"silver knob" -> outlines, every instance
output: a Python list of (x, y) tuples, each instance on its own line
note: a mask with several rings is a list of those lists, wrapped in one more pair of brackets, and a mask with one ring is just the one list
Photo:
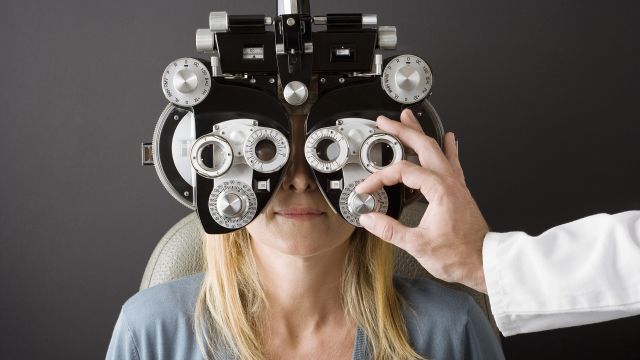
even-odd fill
[(227, 32), (229, 24), (228, 23), (228, 14), (224, 10), (220, 12), (210, 12), (209, 21), (209, 26), (211, 31), (216, 32)]
[(307, 86), (303, 83), (299, 81), (292, 81), (287, 84), (283, 90), (283, 94), (286, 101), (290, 104), (296, 106), (301, 105), (306, 102), (308, 97), (309, 93)]
[(373, 26), (377, 25), (377, 14), (362, 14), (362, 25), (365, 26)]
[(419, 84), (421, 79), (421, 75), (414, 67), (408, 66), (404, 66), (397, 70), (395, 80), (397, 87), (408, 92), (412, 92), (415, 91)]
[(348, 198), (348, 207), (351, 213), (358, 215), (369, 213), (375, 210), (376, 203), (375, 199), (372, 195), (364, 193), (365, 194), (359, 194), (353, 191)]
[(395, 26), (378, 26), (378, 44), (380, 49), (387, 50), (391, 50), (396, 49), (397, 43), (397, 31)]
[(192, 92), (197, 88), (198, 84), (198, 79), (196, 74), (191, 70), (186, 68), (180, 70), (174, 75), (173, 80), (173, 84), (176, 90), (181, 93), (186, 94)]
[(246, 206), (241, 196), (232, 192), (226, 191), (219, 195), (217, 205), (217, 209), (220, 214), (225, 217), (230, 218), (238, 217), (242, 215)]
[(215, 33), (208, 29), (198, 29), (196, 32), (196, 47), (198, 52), (212, 52), (214, 49), (214, 35)]

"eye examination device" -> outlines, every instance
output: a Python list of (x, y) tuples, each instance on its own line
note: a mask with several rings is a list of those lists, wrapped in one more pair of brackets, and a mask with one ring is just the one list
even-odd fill
[(142, 143), (142, 160), (144, 165), (153, 165), (164, 187), (177, 201), (196, 211), (206, 233), (223, 234), (244, 227), (257, 217), (280, 186), (290, 161), (292, 139), (289, 109), (311, 105), (305, 120), (304, 156), (325, 199), (333, 210), (354, 226), (360, 226), (358, 219), (361, 214), (377, 211), (398, 219), (403, 206), (422, 195), (400, 184), (385, 187), (374, 194), (356, 194), (353, 188), (371, 174), (403, 159), (418, 163), (417, 155), (403, 146), (397, 138), (377, 128), (376, 119), (380, 114), (398, 120), (403, 109), (410, 108), (426, 133), (442, 146), (444, 131), (441, 121), (428, 99), (433, 85), (432, 69), (423, 57), (404, 53), (383, 57), (382, 52), (397, 49), (396, 26), (379, 26), (376, 14), (342, 13), (311, 16), (309, 0), (278, 0), (277, 16), (253, 15), (231, 15), (224, 12), (210, 12), (208, 28), (196, 30), (196, 48), (201, 57), (182, 57), (170, 62), (162, 72), (161, 87), (168, 103), (157, 122), (151, 143)]

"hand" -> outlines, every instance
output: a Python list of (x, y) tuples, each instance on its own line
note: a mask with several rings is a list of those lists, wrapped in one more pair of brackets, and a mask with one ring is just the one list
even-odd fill
[(410, 109), (406, 109), (401, 113), (400, 122), (394, 121), (382, 116), (378, 117), (377, 124), (380, 129), (394, 135), (406, 146), (414, 150), (418, 156), (420, 165), (404, 160), (400, 161), (374, 173), (356, 187), (357, 193), (372, 193), (380, 189), (385, 185), (390, 186), (401, 182), (411, 188), (420, 190), (427, 200), (429, 204), (418, 226), (414, 228), (406, 227), (398, 221), (384, 214), (375, 212), (359, 216), (359, 220), (362, 226), (375, 235), (401, 248), (417, 259), (420, 264), (433, 276), (449, 282), (458, 282), (482, 292), (487, 293), (482, 264), (482, 245), (489, 228), (466, 185), (462, 168), (459, 162), (454, 133), (446, 133), (444, 141), (445, 152), (443, 154), (436, 140), (426, 135)]

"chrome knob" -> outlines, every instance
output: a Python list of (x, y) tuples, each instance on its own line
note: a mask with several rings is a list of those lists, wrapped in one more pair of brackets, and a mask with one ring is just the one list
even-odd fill
[(309, 94), (309, 90), (305, 84), (299, 81), (291, 81), (284, 87), (283, 92), (284, 97), (287, 102), (292, 105), (296, 106), (301, 105), (306, 102)]
[(246, 206), (245, 205), (242, 197), (235, 193), (231, 192), (224, 192), (218, 197), (217, 208), (218, 212), (225, 217), (232, 218), (241, 216)]
[(226, 11), (222, 11), (220, 12), (210, 12), (209, 21), (209, 27), (212, 32), (227, 32), (229, 26), (228, 15)]
[(198, 29), (196, 32), (196, 47), (198, 52), (202, 52), (207, 53), (213, 52), (214, 48), (215, 37), (213, 36), (216, 34), (209, 29)]
[(378, 45), (380, 49), (387, 50), (391, 50), (396, 49), (397, 43), (397, 31), (395, 26), (378, 26)]
[(372, 195), (364, 193), (363, 194), (359, 194), (353, 191), (348, 198), (348, 208), (353, 214), (360, 215), (364, 214), (369, 213), (375, 210), (376, 203), (375, 199)]

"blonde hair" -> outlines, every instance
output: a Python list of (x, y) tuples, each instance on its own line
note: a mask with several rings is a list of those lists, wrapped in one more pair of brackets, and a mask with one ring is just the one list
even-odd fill
[[(231, 233), (220, 235), (206, 235), (203, 241), (206, 272), (196, 305), (194, 323), (198, 344), (206, 359), (215, 358), (222, 351), (241, 359), (252, 360), (265, 359), (262, 349), (264, 343), (258, 331), (262, 325), (259, 319), (263, 319), (267, 306), (267, 301), (259, 279), (252, 251), (250, 234), (244, 228)], [(396, 247), (357, 227), (351, 237), (341, 279), (342, 301), (345, 315), (361, 327), (369, 340), (370, 350), (375, 360), (390, 359), (424, 359), (410, 347), (401, 308), (405, 303), (392, 285)]]

